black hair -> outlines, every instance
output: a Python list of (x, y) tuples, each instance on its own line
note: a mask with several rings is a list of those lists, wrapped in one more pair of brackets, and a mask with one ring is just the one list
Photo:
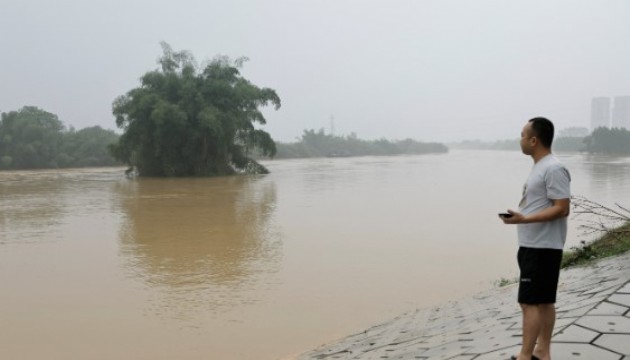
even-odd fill
[(548, 119), (543, 117), (537, 117), (528, 121), (532, 124), (533, 135), (539, 139), (543, 146), (547, 148), (551, 148), (554, 136), (554, 126), (552, 122)]

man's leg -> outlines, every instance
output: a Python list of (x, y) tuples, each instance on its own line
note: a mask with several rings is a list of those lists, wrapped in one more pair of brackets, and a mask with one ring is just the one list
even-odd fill
[(540, 322), (541, 326), (536, 347), (533, 353), (541, 360), (551, 360), (550, 353), (551, 339), (553, 332), (556, 317), (555, 304), (542, 304), (538, 306), (540, 310)]
[(522, 328), (523, 334), (522, 347), (517, 360), (531, 360), (536, 342), (541, 332), (542, 327), (541, 320), (540, 305), (520, 304), (522, 310), (523, 320)]

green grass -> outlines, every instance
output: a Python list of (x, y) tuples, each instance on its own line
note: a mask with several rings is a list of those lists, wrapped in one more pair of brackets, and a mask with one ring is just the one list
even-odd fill
[(576, 266), (586, 265), (596, 260), (621, 254), (630, 250), (630, 222), (604, 235), (598, 239), (590, 243), (582, 242), (582, 245), (565, 252), (563, 258), (561, 268)]

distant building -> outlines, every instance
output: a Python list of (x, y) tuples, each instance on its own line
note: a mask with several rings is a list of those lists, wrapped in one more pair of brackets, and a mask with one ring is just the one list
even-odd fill
[(593, 130), (599, 127), (603, 127), (610, 128), (610, 118), (611, 99), (608, 97), (597, 97), (592, 99), (591, 116), (591, 129)]
[(630, 96), (619, 96), (614, 98), (614, 104), (612, 110), (612, 127), (623, 128), (630, 130)]

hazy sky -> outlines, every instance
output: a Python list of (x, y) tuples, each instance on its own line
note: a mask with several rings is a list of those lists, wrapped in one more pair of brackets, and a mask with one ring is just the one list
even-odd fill
[(25, 105), (34, 105), (57, 114), (64, 123), (79, 128), (96, 125), (115, 129), (111, 108), (114, 98), (139, 85), (139, 76), (158, 67), (155, 60), (161, 55), (160, 41), (166, 41), (176, 50), (190, 50), (200, 62), (221, 55), (250, 57), (241, 73), (256, 85), (276, 89), (283, 103), (280, 111), (266, 110), (268, 124), (264, 127), (276, 140), (291, 141), (300, 136), (303, 129), (330, 128), (332, 115), (336, 134), (356, 133), (360, 138), (411, 138), (428, 141), (513, 138), (519, 135), (523, 122), (540, 114), (553, 120), (558, 127), (589, 126), (591, 97), (630, 95), (630, 0), (507, 1), (341, 0), (231, 0), (227, 1), (41, 0), (0, 0), (0, 112), (16, 110)]

